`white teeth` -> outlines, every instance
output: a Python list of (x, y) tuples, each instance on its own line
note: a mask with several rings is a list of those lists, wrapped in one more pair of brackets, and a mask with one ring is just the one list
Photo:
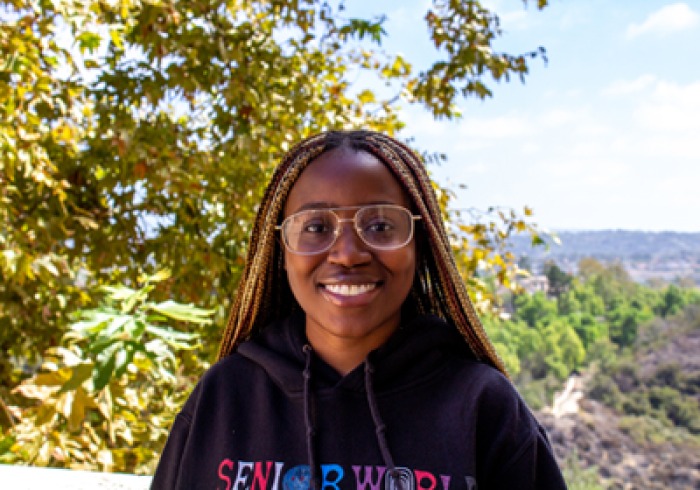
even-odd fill
[(345, 296), (354, 296), (362, 294), (370, 291), (376, 288), (376, 284), (355, 285), (338, 284), (334, 285), (325, 285), (325, 288), (330, 292), (334, 294)]

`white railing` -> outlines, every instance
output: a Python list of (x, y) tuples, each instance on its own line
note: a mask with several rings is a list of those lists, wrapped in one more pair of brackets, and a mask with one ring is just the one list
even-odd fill
[(151, 477), (112, 473), (106, 473), (61, 469), (6, 465), (0, 465), (0, 488), (8, 490), (37, 490), (42, 489), (63, 490), (147, 490), (151, 482)]

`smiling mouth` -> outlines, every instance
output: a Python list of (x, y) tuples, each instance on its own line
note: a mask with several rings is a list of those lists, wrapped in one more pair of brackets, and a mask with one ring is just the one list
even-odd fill
[(377, 286), (376, 284), (346, 285), (348, 284), (333, 284), (331, 285), (324, 285), (324, 288), (331, 293), (341, 296), (357, 296), (374, 290)]

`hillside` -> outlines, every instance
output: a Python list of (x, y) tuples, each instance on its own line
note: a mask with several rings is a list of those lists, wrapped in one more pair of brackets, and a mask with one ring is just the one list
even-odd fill
[(529, 238), (524, 236), (515, 237), (512, 242), (514, 252), (518, 258), (527, 257), (526, 261), (530, 262), (533, 272), (540, 272), (543, 262), (553, 259), (561, 268), (574, 273), (579, 260), (585, 257), (592, 257), (604, 262), (620, 261), (633, 278), (640, 283), (656, 279), (667, 281), (689, 279), (700, 286), (700, 233), (660, 232), (650, 232), (615, 230), (606, 231), (566, 231), (556, 232), (561, 244), (547, 238), (547, 247), (532, 247)]
[(541, 410), (537, 416), (548, 431), (557, 456), (563, 462), (570, 458), (577, 458), (583, 468), (596, 472), (604, 488), (685, 489), (700, 489), (700, 387), (700, 307), (688, 307), (684, 313), (667, 321), (656, 320), (647, 327), (629, 358), (604, 369), (594, 368), (583, 374), (578, 388), (582, 395), (577, 412), (555, 417), (550, 409)]

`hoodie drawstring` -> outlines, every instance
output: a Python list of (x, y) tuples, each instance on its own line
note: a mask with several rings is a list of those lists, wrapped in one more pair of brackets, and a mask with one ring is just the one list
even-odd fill
[[(376, 437), (383, 460), (393, 484), (391, 488), (401, 489), (402, 485), (387, 443), (386, 434), (386, 426), (381, 418), (373, 386), (373, 380), (372, 375), (375, 370), (367, 358), (364, 363), (364, 378), (367, 401), (375, 428)], [(311, 481), (310, 488), (320, 490), (320, 483), (317, 470), (314, 441), (315, 435), (311, 404), (311, 374), (312, 348), (308, 344), (303, 347), (305, 359), (305, 365), (303, 373), (304, 383), (304, 405), (307, 443), (307, 455)]]
[(320, 489), (320, 482), (317, 474), (314, 445), (315, 429), (313, 422), (311, 407), (311, 372), (312, 350), (311, 346), (307, 344), (303, 348), (305, 359), (305, 367), (303, 372), (304, 382), (304, 405), (307, 443), (307, 456), (310, 472), (310, 488)]
[(381, 418), (379, 411), (373, 386), (373, 380), (372, 375), (375, 370), (367, 358), (365, 361), (365, 387), (367, 400), (375, 427), (376, 436), (382, 457), (388, 470), (388, 474), (393, 481), (393, 488), (401, 488), (396, 468), (391, 454), (388, 445), (386, 437), (386, 426)]

